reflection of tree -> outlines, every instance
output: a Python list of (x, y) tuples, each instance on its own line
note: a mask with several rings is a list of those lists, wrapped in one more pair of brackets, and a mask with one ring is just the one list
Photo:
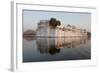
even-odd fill
[(49, 52), (52, 56), (53, 55), (60, 52), (60, 49), (58, 49), (54, 46), (51, 46), (49, 50)]
[(55, 40), (50, 38), (37, 38), (36, 40), (37, 48), (40, 52), (41, 53), (47, 53), (53, 55), (60, 52), (60, 49), (56, 47)]
[[(57, 54), (55, 53), (60, 53), (60, 49), (57, 48), (53, 46), (49, 48), (46, 48), (44, 51), (43, 47), (39, 47), (39, 45), (37, 43), (38, 48), (37, 48), (40, 52), (41, 53), (48, 53), (52, 55)], [(47, 49), (47, 50), (46, 51), (46, 49)]]
[(35, 40), (35, 37), (31, 36), (24, 36), (24, 37), (27, 41), (31, 41)]

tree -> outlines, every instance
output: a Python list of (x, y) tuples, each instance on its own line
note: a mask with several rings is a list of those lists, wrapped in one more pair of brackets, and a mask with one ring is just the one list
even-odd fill
[(55, 26), (56, 24), (56, 18), (51, 18), (49, 22), (50, 26)]
[(72, 27), (69, 23), (67, 26), (67, 30), (70, 31), (72, 30)]
[(58, 19), (58, 21), (56, 21), (56, 23), (59, 27), (61, 24), (61, 23)]
[(58, 19), (57, 21), (56, 18), (51, 18), (49, 22), (49, 25), (54, 27), (54, 28), (61, 25), (61, 23)]
[(91, 37), (91, 32), (87, 32), (88, 39), (89, 38)]
[(70, 23), (69, 25), (68, 23), (67, 27), (71, 27)]

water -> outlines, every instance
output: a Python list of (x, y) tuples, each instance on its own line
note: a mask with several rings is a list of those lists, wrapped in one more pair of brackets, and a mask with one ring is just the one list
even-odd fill
[(23, 39), (23, 62), (32, 62), (47, 61), (58, 61), (67, 60), (65, 61), (70, 60), (80, 60), (91, 59), (91, 48), (90, 39), (85, 38), (87, 37), (82, 38), (84, 37), (78, 37), (62, 38), (45, 38), (35, 37), (37, 38), (30, 37), (26, 37), (24, 38)]

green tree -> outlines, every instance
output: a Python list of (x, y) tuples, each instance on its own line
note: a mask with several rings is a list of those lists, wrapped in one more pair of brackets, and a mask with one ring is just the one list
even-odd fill
[(50, 27), (51, 26), (55, 26), (56, 24), (56, 18), (51, 18), (49, 22)]
[(60, 26), (61, 24), (61, 23), (58, 19), (56, 22), (57, 26)]
[(51, 18), (49, 22), (49, 25), (54, 27), (54, 28), (61, 25), (61, 23), (58, 19), (57, 21), (56, 18)]

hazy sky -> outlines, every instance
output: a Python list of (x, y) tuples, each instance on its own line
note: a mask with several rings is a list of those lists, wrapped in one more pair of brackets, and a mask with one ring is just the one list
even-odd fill
[(37, 23), (41, 20), (48, 20), (52, 17), (57, 18), (55, 19), (62, 21), (60, 22), (67, 26), (67, 24), (75, 25), (76, 27), (80, 27), (80, 28), (88, 30), (86, 31), (91, 31), (91, 14), (89, 13), (82, 13), (76, 12), (78, 13), (74, 12), (61, 12), (47, 11), (41, 11), (27, 10), (23, 10), (23, 25), (24, 31), (28, 29), (36, 30), (37, 26)]

